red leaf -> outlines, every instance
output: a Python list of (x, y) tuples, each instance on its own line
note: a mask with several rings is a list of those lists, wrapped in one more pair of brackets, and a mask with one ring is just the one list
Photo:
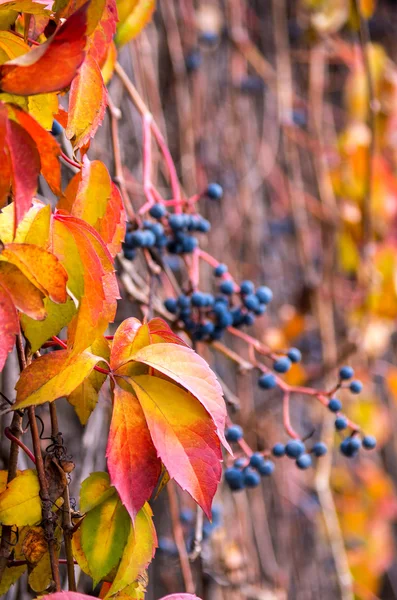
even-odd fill
[(150, 498), (159, 478), (161, 471), (161, 462), (158, 457), (149, 432), (142, 409), (136, 397), (131, 393), (117, 386), (114, 392), (114, 401), (113, 412), (107, 448), (108, 468), (112, 484), (116, 487), (122, 501), (133, 520), (146, 501)]
[(75, 592), (69, 592), (62, 591), (58, 592), (41, 597), (41, 600), (92, 600), (92, 596), (87, 596), (87, 595)]
[(184, 390), (172, 383), (160, 378), (149, 375), (137, 375), (129, 380), (140, 402), (154, 446), (169, 474), (183, 489), (187, 491), (202, 508), (206, 515), (211, 519), (211, 504), (221, 477), (221, 463), (222, 455), (219, 440), (213, 420), (198, 400)]
[(9, 153), (10, 162), (15, 215), (14, 226), (14, 231), (16, 231), (16, 227), (30, 207), (37, 188), (38, 177), (40, 172), (40, 157), (35, 143), (31, 136), (19, 125), (12, 121), (8, 120), (6, 126), (7, 133), (6, 137)]
[(19, 57), (0, 66), (0, 87), (1, 91), (24, 96), (59, 91), (70, 85), (85, 57), (87, 14), (88, 2), (78, 10), (43, 44), (35, 48), (26, 54)]
[(15, 337), (19, 332), (19, 323), (17, 311), (11, 297), (6, 289), (0, 284), (0, 371), (2, 370), (9, 352), (13, 349), (15, 342)]
[(10, 191), (11, 185), (11, 173), (9, 157), (9, 152), (6, 143), (6, 134), (7, 112), (5, 107), (0, 104), (0, 208), (4, 206)]
[(113, 371), (115, 370), (127, 361), (133, 352), (133, 343), (138, 330), (140, 329), (142, 325), (140, 321), (134, 317), (130, 317), (123, 321), (118, 328), (114, 336), (111, 352), (110, 365)]

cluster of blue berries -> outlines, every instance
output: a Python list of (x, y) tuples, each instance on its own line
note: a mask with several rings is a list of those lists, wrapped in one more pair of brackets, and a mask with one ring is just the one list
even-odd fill
[[(289, 371), (292, 365), (301, 361), (302, 356), (300, 350), (294, 347), (292, 347), (287, 351), (285, 356), (281, 356), (277, 358), (273, 361), (273, 368), (276, 373), (283, 374)], [(270, 373), (264, 373), (260, 376), (258, 380), (258, 384), (259, 388), (267, 390), (274, 389), (277, 385), (277, 381), (276, 377), (273, 373), (269, 372)]]
[[(144, 220), (141, 227), (135, 230), (127, 230), (123, 245), (124, 258), (131, 261), (136, 257), (138, 249), (143, 248), (155, 249), (160, 252), (166, 250), (171, 254), (182, 255), (192, 253), (198, 245), (198, 239), (191, 233), (208, 233), (211, 227), (210, 222), (198, 214), (175, 213), (169, 214), (165, 205), (160, 203), (156, 203), (150, 207), (148, 213), (152, 220), (148, 219)], [(218, 183), (210, 183), (205, 191), (205, 195), (212, 200), (219, 200), (223, 195), (223, 188)]]
[[(269, 287), (263, 286), (256, 289), (252, 281), (242, 281), (239, 291), (232, 280), (226, 278), (219, 283), (219, 292), (216, 296), (196, 290), (190, 295), (183, 294), (176, 298), (169, 298), (165, 300), (164, 305), (169, 312), (176, 315), (184, 324), (185, 329), (189, 332), (194, 340), (212, 341), (221, 339), (226, 329), (230, 326), (238, 328), (245, 325), (252, 325), (257, 317), (264, 313), (273, 295)], [(228, 270), (226, 265), (220, 263), (214, 270), (214, 277), (220, 278), (226, 275)]]

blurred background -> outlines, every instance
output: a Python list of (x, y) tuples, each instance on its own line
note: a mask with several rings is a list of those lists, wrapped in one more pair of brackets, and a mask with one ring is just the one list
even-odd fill
[[(153, 21), (119, 52), (118, 60), (135, 85), (167, 139), (186, 196), (191, 196), (215, 180), (225, 189), (222, 200), (200, 199), (200, 212), (213, 223), (211, 231), (203, 237), (201, 247), (226, 264), (238, 281), (246, 279), (271, 287), (275, 297), (268, 310), (248, 331), (276, 351), (296, 345), (304, 357), (285, 377), (290, 384), (329, 388), (336, 383), (338, 367), (350, 363), (365, 386), (362, 395), (341, 394), (347, 415), (378, 440), (377, 451), (349, 460), (337, 452), (342, 437), (334, 432), (334, 418), (313, 399), (293, 395), (291, 402), (292, 422), (298, 433), (326, 441), (331, 451), (311, 469), (301, 473), (291, 461), (279, 460), (273, 477), (264, 479), (259, 488), (232, 494), (223, 482), (216, 497), (213, 524), (206, 521), (187, 495), (172, 487), (153, 503), (160, 546), (149, 572), (148, 600), (192, 586), (203, 600), (397, 599), (397, 436), (397, 338), (395, 325), (397, 313), (397, 2), (386, 0), (159, 0)], [(288, 439), (283, 427), (280, 391), (259, 391), (255, 376), (243, 367), (248, 357), (245, 343), (231, 336), (223, 342), (243, 360), (238, 366), (216, 349), (198, 343), (198, 348), (218, 374), (223, 384), (231, 420), (244, 428), (245, 439), (254, 450), (265, 450)], [(84, 431), (68, 403), (61, 404), (60, 420), (69, 420), (64, 441), (78, 463), (72, 485), (77, 499), (79, 484), (91, 471), (105, 469), (104, 451), (110, 415), (110, 405), (104, 397)], [(111, 101), (120, 114), (119, 126), (124, 180), (134, 208), (143, 205), (142, 170), (142, 122), (116, 74), (108, 85)], [(141, 318), (147, 292), (147, 272), (138, 259), (132, 263), (121, 257), (118, 264), (122, 294), (117, 322), (131, 315)], [(114, 171), (109, 113), (93, 142), (88, 156), (102, 160)], [(154, 154), (153, 177), (164, 197), (170, 197), (160, 156)], [(162, 302), (169, 294), (165, 286), (156, 286), (156, 313), (167, 318)], [(166, 266), (183, 285), (183, 271), (178, 260), (168, 256)], [(200, 288), (212, 292), (211, 268), (200, 273)], [(12, 359), (4, 381), (5, 394), (13, 395)], [(6, 596), (8, 600), (26, 598), (17, 585)], [(91, 593), (82, 574), (79, 587)]]

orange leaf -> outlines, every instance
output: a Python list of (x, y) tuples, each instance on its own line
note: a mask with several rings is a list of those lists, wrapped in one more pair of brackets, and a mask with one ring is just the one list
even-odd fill
[(67, 127), (65, 133), (68, 138), (72, 140), (73, 145), (78, 148), (88, 143), (95, 134), (103, 120), (107, 103), (107, 91), (104, 85), (100, 69), (96, 61), (88, 55), (84, 61), (78, 73), (74, 79), (71, 86), (69, 98), (69, 111)]
[(95, 29), (89, 38), (87, 51), (90, 56), (95, 59), (101, 69), (112, 45), (112, 39), (116, 31), (117, 13), (116, 0), (107, 0), (100, 19)]
[(11, 173), (9, 153), (6, 143), (6, 133), (7, 113), (4, 106), (0, 104), (0, 208), (3, 207), (6, 202), (11, 189)]
[(96, 365), (102, 358), (87, 352), (76, 355), (71, 353), (67, 350), (59, 350), (42, 356), (32, 362), (22, 373), (16, 385), (17, 397), (13, 409), (50, 402), (72, 393), (90, 374)]
[(161, 472), (161, 462), (158, 457), (149, 432), (142, 409), (135, 395), (117, 386), (114, 391), (114, 399), (113, 412), (106, 453), (108, 462), (108, 468), (112, 483), (116, 488), (122, 501), (133, 520), (146, 501), (150, 499), (157, 483)]
[(148, 375), (139, 375), (129, 380), (140, 402), (153, 443), (171, 478), (175, 479), (182, 489), (186, 490), (201, 507), (207, 516), (211, 519), (211, 503), (221, 477), (221, 462), (222, 456), (219, 440), (213, 420), (198, 400), (176, 385), (160, 378)]
[(40, 158), (41, 167), (40, 171), (48, 183), (52, 191), (58, 196), (61, 192), (61, 170), (58, 158), (61, 153), (61, 148), (52, 135), (42, 127), (35, 119), (25, 112), (13, 105), (12, 110), (14, 114), (9, 116), (15, 116), (15, 120), (19, 123), (35, 142)]
[(31, 95), (59, 91), (70, 85), (84, 59), (84, 50), (86, 42), (87, 11), (88, 2), (78, 10), (43, 44), (35, 48), (26, 54), (19, 57), (0, 66), (0, 90), (12, 94)]
[(0, 371), (2, 370), (9, 352), (13, 349), (15, 342), (15, 337), (19, 332), (19, 321), (17, 312), (11, 297), (5, 288), (0, 283)]
[(0, 262), (0, 284), (6, 288), (13, 301), (16, 308), (32, 318), (36, 320), (42, 320), (46, 317), (46, 312), (43, 301), (44, 294), (31, 283), (19, 269), (10, 263)]
[(53, 301), (57, 303), (65, 303), (67, 298), (66, 288), (67, 274), (55, 255), (42, 248), (31, 244), (6, 244), (0, 255), (0, 259), (15, 265), (29, 280), (34, 285)]

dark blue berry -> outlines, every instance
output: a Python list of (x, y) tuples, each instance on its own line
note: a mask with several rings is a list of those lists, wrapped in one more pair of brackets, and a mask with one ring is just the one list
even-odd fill
[(186, 225), (186, 222), (185, 215), (179, 214), (171, 214), (169, 218), (169, 225), (173, 231), (179, 231), (184, 229)]
[(183, 239), (182, 242), (182, 252), (186, 254), (193, 252), (198, 245), (198, 241), (195, 237), (186, 235)]
[(254, 311), (258, 310), (260, 305), (259, 301), (256, 295), (252, 294), (248, 294), (244, 299), (244, 303), (245, 307), (249, 310)]
[(197, 224), (196, 231), (204, 233), (208, 233), (209, 232), (211, 228), (211, 224), (207, 219), (201, 218)]
[(339, 431), (341, 431), (347, 428), (348, 426), (348, 422), (345, 416), (340, 416), (336, 418), (335, 423), (335, 429)]
[(339, 373), (339, 378), (342, 380), (346, 380), (351, 379), (354, 375), (354, 371), (352, 367), (348, 366), (344, 366), (340, 368)]
[(244, 323), (244, 315), (239, 307), (237, 307), (233, 309), (232, 308), (231, 312), (233, 319), (233, 325), (234, 327), (238, 327)]
[(205, 304), (205, 296), (203, 293), (199, 292), (194, 292), (191, 297), (191, 304), (196, 307), (203, 307)]
[(186, 57), (185, 62), (186, 68), (188, 72), (192, 72), (198, 70), (202, 63), (202, 55), (199, 49), (195, 49), (190, 52), (190, 54)]
[(130, 232), (128, 239), (132, 246), (136, 248), (139, 247), (144, 247), (145, 245), (146, 239), (145, 232), (143, 231), (133, 231), (135, 232)]
[(267, 373), (260, 376), (258, 380), (258, 385), (260, 388), (268, 390), (273, 388), (276, 387), (277, 383), (276, 377), (271, 373)]
[(251, 488), (257, 487), (260, 483), (260, 477), (258, 473), (254, 470), (248, 467), (243, 471), (244, 481), (245, 486)]
[(220, 263), (214, 270), (214, 274), (216, 277), (220, 277), (225, 274), (228, 270), (228, 268), (226, 264)]
[(220, 200), (223, 196), (223, 190), (222, 186), (217, 183), (209, 183), (206, 190), (206, 195), (212, 200)]
[(166, 537), (160, 536), (158, 539), (158, 549), (162, 552), (172, 555), (176, 555), (178, 554), (178, 550), (173, 540), (170, 539)]
[(338, 398), (331, 398), (328, 403), (328, 408), (331, 412), (335, 412), (335, 413), (340, 411), (342, 407), (342, 403), (341, 402)]
[(322, 442), (317, 442), (313, 447), (312, 449), (313, 453), (316, 457), (320, 457), (326, 455), (328, 450), (326, 444), (325, 444)]
[(225, 470), (225, 480), (232, 491), (237, 491), (242, 489), (245, 487), (244, 478), (243, 472), (239, 469), (232, 467)]
[(233, 294), (234, 290), (234, 283), (230, 280), (224, 280), (226, 281), (222, 281), (220, 285), (220, 291), (225, 294), (228, 295), (229, 295)]
[(204, 306), (207, 307), (211, 307), (214, 303), (214, 298), (212, 294), (206, 293), (204, 295), (203, 293), (204, 299)]
[(127, 246), (123, 248), (123, 255), (126, 260), (132, 260), (136, 257), (137, 253), (135, 249)]
[(281, 373), (285, 373), (289, 370), (291, 366), (291, 362), (289, 358), (287, 357), (281, 357), (274, 362), (273, 367), (276, 372)]
[(249, 462), (249, 465), (254, 468), (257, 469), (263, 464), (265, 460), (263, 456), (263, 455), (258, 452), (256, 452), (251, 455)]
[(297, 467), (302, 470), (308, 469), (308, 468), (312, 466), (312, 459), (310, 455), (308, 454), (303, 454), (297, 458), (296, 463)]
[(163, 204), (157, 203), (152, 206), (149, 210), (149, 215), (156, 219), (160, 219), (165, 216), (167, 212), (166, 208)]
[(288, 457), (293, 458), (297, 458), (301, 456), (305, 451), (305, 447), (303, 443), (299, 440), (291, 440), (286, 444), (285, 448), (285, 452)]
[(62, 126), (55, 120), (54, 120), (52, 124), (51, 133), (53, 136), (57, 136), (61, 134), (63, 130)]
[(179, 517), (181, 522), (185, 524), (191, 524), (194, 522), (195, 518), (194, 513), (192, 510), (186, 508), (181, 510)]
[(177, 299), (178, 305), (181, 309), (185, 309), (190, 307), (191, 301), (189, 297), (184, 294), (182, 294), (178, 296), (178, 301)]
[(201, 326), (201, 330), (204, 336), (210, 336), (213, 334), (214, 328), (214, 324), (210, 321), (205, 321)]
[(178, 309), (178, 303), (176, 299), (172, 298), (168, 298), (164, 301), (164, 305), (165, 307), (170, 313), (175, 314), (177, 313)]
[(223, 305), (219, 305), (215, 304), (214, 309), (215, 316), (216, 318), (216, 322), (218, 326), (225, 329), (233, 324), (233, 315)]
[(241, 79), (239, 87), (242, 92), (247, 93), (260, 92), (265, 89), (265, 84), (262, 78), (258, 76), (254, 75), (247, 75)]
[(232, 425), (226, 429), (225, 434), (226, 440), (229, 442), (237, 442), (243, 438), (243, 429), (238, 425)]
[(133, 248), (135, 247), (135, 232), (129, 231), (127, 231), (125, 235), (124, 244)]
[(293, 347), (289, 349), (287, 355), (291, 362), (294, 363), (298, 363), (301, 361), (302, 357), (300, 350), (294, 347)]
[(266, 311), (267, 310), (267, 306), (264, 304), (259, 304), (259, 306), (254, 310), (255, 314), (255, 315), (259, 316), (263, 315)]
[(371, 450), (375, 448), (377, 443), (375, 437), (370, 435), (366, 435), (363, 439), (362, 442), (363, 448), (367, 450)]
[(204, 31), (200, 33), (199, 40), (203, 43), (211, 46), (217, 43), (219, 38), (218, 34), (216, 32), (212, 31)]
[(247, 459), (243, 457), (239, 457), (241, 458), (237, 458), (234, 462), (234, 467), (237, 468), (244, 468), (247, 464)]
[(349, 386), (350, 391), (355, 394), (359, 394), (362, 390), (363, 389), (363, 385), (361, 381), (357, 380), (355, 380), (351, 382)]
[(157, 237), (156, 238), (156, 247), (160, 248), (160, 249), (165, 247), (166, 245), (167, 247), (168, 239), (166, 235), (162, 235)]
[(276, 457), (281, 457), (285, 455), (286, 451), (285, 445), (281, 443), (277, 443), (273, 446), (272, 450), (272, 454)]
[(255, 321), (255, 318), (253, 314), (251, 313), (247, 313), (243, 315), (243, 324), (249, 326), (253, 325)]
[(218, 340), (219, 340), (223, 337), (224, 331), (224, 329), (216, 326), (216, 328), (215, 326), (213, 332), (211, 335), (211, 339), (215, 341)]
[(156, 241), (156, 238), (153, 232), (149, 230), (144, 230), (142, 233), (144, 237), (143, 238), (142, 246), (146, 248), (153, 247)]
[(262, 286), (256, 289), (256, 295), (261, 304), (269, 304), (271, 301), (273, 297), (273, 293), (271, 289), (266, 286)]
[(240, 290), (242, 294), (253, 294), (255, 289), (255, 287), (252, 281), (246, 280), (242, 282), (240, 286)]
[(343, 440), (340, 446), (340, 449), (343, 455), (349, 458), (351, 458), (357, 455), (359, 450), (361, 446), (361, 441), (356, 437), (348, 437)]
[(157, 222), (153, 223), (150, 223), (150, 225), (148, 227), (154, 234), (156, 238), (156, 243), (158, 242), (158, 238), (163, 237), (164, 233), (164, 228), (162, 224)]
[(275, 469), (275, 467), (274, 463), (270, 460), (265, 460), (259, 467), (258, 469), (259, 473), (263, 476), (268, 476), (272, 475)]

